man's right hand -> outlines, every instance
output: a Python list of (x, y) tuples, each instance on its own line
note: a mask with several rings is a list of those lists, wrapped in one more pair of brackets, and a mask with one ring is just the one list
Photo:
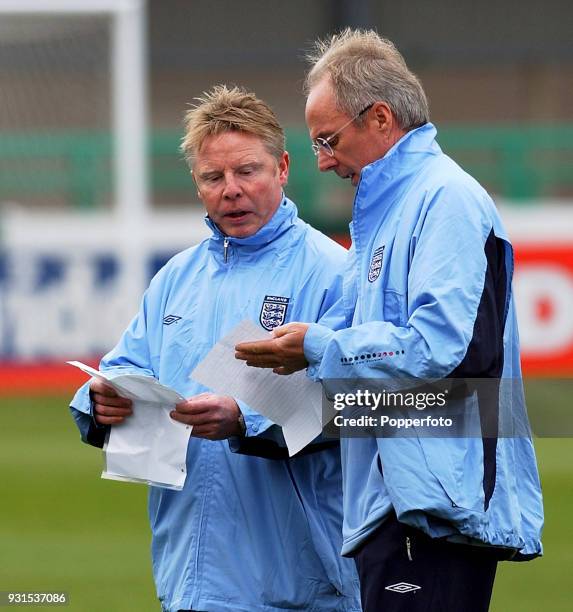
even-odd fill
[(115, 389), (98, 379), (94, 378), (90, 383), (90, 397), (93, 403), (93, 415), (96, 422), (101, 425), (116, 425), (122, 423), (126, 418), (132, 414), (132, 404), (131, 400), (119, 396)]

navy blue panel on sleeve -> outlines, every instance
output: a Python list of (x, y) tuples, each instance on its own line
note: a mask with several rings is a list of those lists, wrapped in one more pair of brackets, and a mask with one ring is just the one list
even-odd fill
[[(289, 458), (288, 449), (278, 444), (273, 440), (267, 438), (257, 437), (243, 437), (233, 436), (228, 440), (231, 451), (246, 455), (256, 456), (268, 459), (281, 460)], [(339, 445), (339, 440), (331, 440), (308, 445), (295, 455), (298, 457), (311, 454), (332, 448)]]
[(484, 507), (486, 511), (495, 487), (496, 466), (497, 428), (499, 413), (499, 382), (503, 369), (503, 358), (504, 354), (503, 337), (506, 313), (506, 304), (508, 289), (505, 261), (505, 248), (504, 241), (496, 237), (492, 228), (485, 245), (484, 250), (487, 262), (487, 266), (483, 290), (474, 325), (473, 334), (464, 359), (449, 376), (456, 378), (489, 378), (498, 380), (490, 385), (478, 385), (478, 396), (482, 431), (488, 434), (483, 439), (483, 453), (484, 473), (483, 484), (485, 499)]
[(103, 448), (106, 436), (110, 428), (109, 426), (99, 426), (94, 422), (93, 417), (89, 415), (77, 410), (70, 406), (70, 410), (78, 428), (80, 431), (82, 441), (88, 444), (99, 448)]

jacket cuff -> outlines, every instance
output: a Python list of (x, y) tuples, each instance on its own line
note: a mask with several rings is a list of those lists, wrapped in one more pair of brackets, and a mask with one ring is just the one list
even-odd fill
[(94, 428), (105, 429), (105, 426), (97, 423), (95, 419), (94, 410), (94, 405), (92, 399), (89, 385), (91, 381), (91, 379), (80, 387), (74, 396), (74, 397), (70, 403), (70, 407), (78, 411), (90, 416)]
[(246, 431), (244, 436), (232, 436), (228, 438), (229, 449), (234, 453), (261, 457), (269, 459), (283, 459), (288, 458), (288, 450), (282, 434), (282, 429), (273, 422), (252, 410), (249, 406), (239, 399), (235, 398), (244, 419), (246, 427)]
[(70, 408), (77, 426), (80, 431), (82, 442), (101, 448), (104, 444), (106, 436), (111, 427), (98, 424), (95, 419), (93, 409), (93, 403), (91, 399), (89, 387), (90, 380), (78, 389), (74, 397), (70, 403)]
[(89, 384), (91, 379), (85, 383), (78, 389), (70, 403), (70, 406), (76, 410), (92, 417), (93, 412), (93, 408), (90, 396)]
[(245, 437), (252, 437), (260, 435), (263, 433), (275, 424), (267, 418), (252, 410), (247, 404), (240, 400), (235, 398), (244, 419), (246, 428)]
[(319, 366), (324, 354), (327, 345), (335, 333), (334, 331), (329, 328), (319, 324), (314, 323), (310, 324), (304, 338), (303, 348), (305, 356), (310, 366)]

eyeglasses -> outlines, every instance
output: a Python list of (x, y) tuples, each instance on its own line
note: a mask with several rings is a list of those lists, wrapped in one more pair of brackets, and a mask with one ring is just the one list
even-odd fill
[(375, 103), (371, 103), (360, 111), (357, 115), (352, 118), (334, 133), (326, 138), (318, 137), (311, 142), (311, 147), (315, 156), (318, 156), (321, 150), (331, 157), (335, 156), (334, 147), (337, 143), (331, 144), (333, 139), (345, 129), (349, 125), (370, 109)]

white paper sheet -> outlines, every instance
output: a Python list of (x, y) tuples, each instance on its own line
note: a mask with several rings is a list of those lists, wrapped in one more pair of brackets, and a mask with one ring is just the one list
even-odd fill
[(245, 362), (235, 359), (235, 345), (241, 342), (269, 339), (269, 335), (250, 321), (243, 321), (213, 347), (206, 357), (191, 373), (192, 379), (212, 389), (215, 393), (232, 396), (242, 400), (254, 410), (281, 426), (290, 456), (294, 455), (312, 441), (322, 430), (321, 385), (310, 380), (303, 371), (287, 376), (278, 375), (267, 369), (248, 367)]
[(105, 465), (101, 478), (134, 482), (140, 482), (160, 487), (181, 490), (184, 486), (186, 475), (186, 454), (188, 442), (192, 427), (175, 421), (168, 415), (177, 403), (185, 399), (174, 390), (162, 385), (154, 377), (130, 374), (126, 375), (100, 372), (78, 361), (68, 361), (70, 365), (77, 367), (89, 375), (104, 381), (115, 389), (123, 397), (131, 399), (133, 414), (122, 423), (111, 427), (110, 434), (103, 449)]

